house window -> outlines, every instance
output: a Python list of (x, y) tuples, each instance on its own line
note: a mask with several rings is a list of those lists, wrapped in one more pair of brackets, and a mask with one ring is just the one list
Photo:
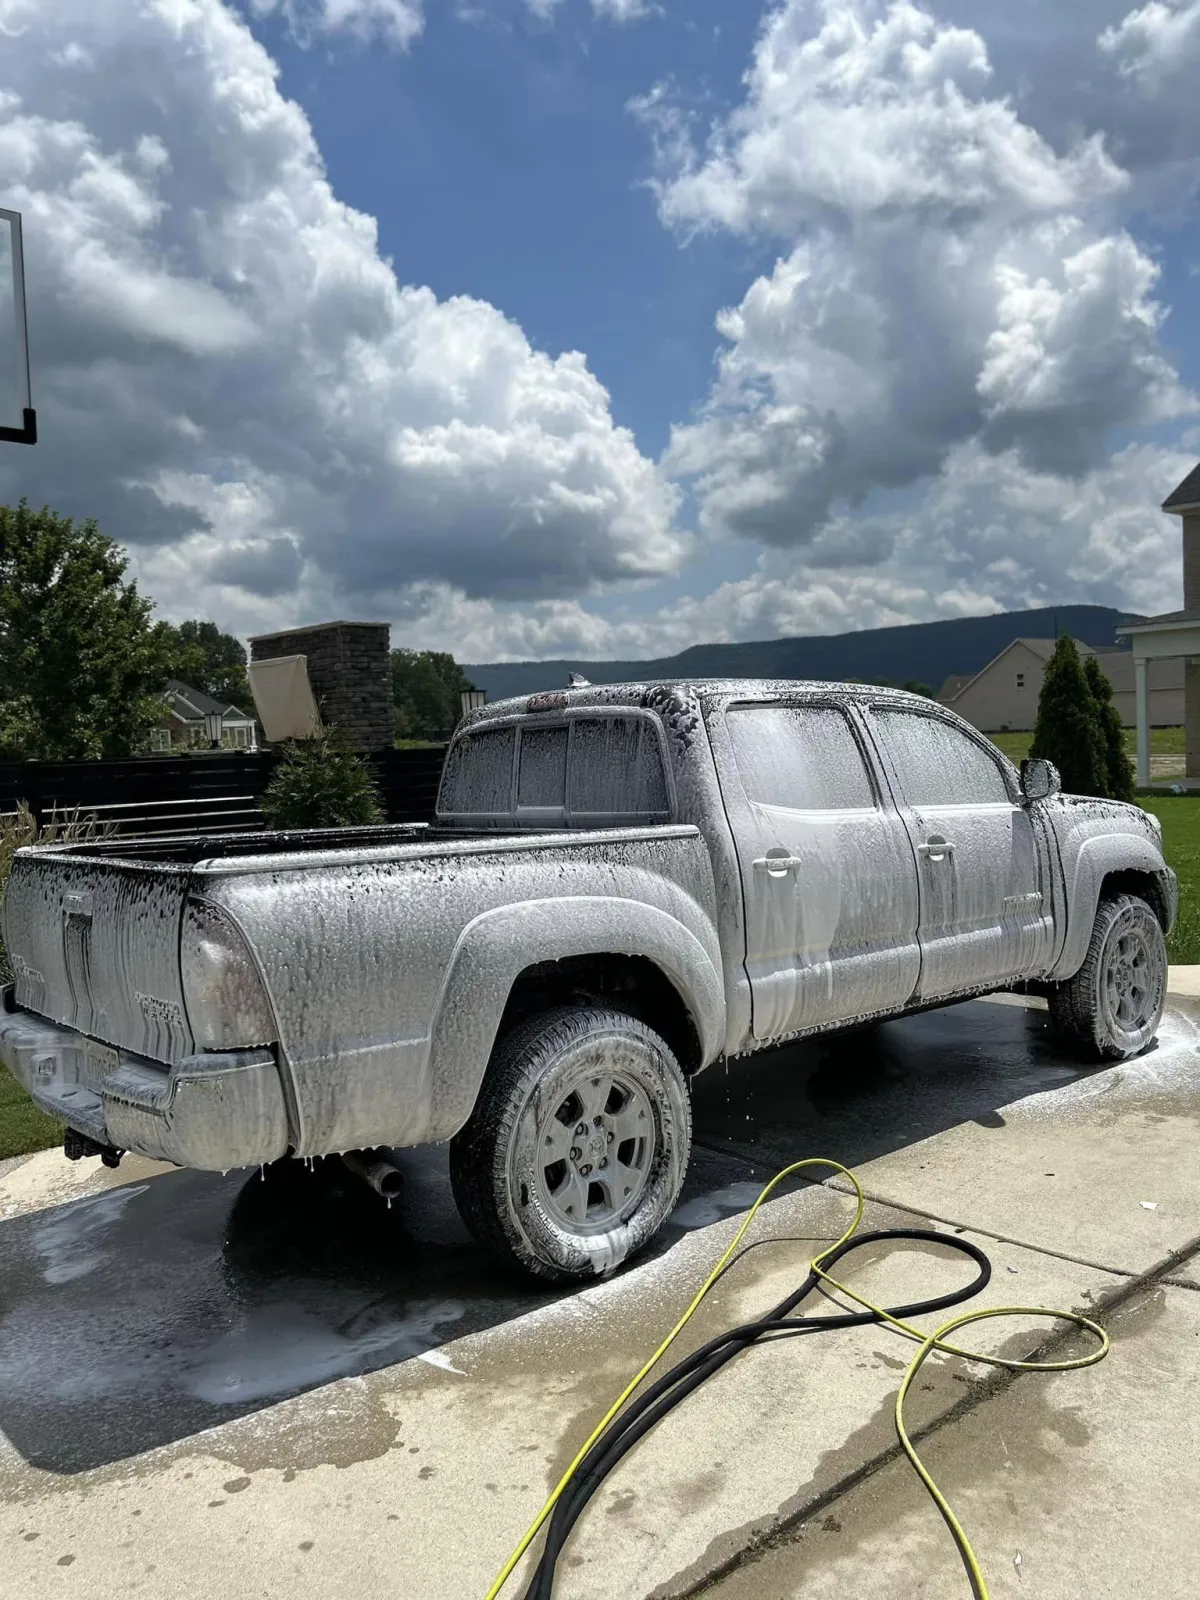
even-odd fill
[(1021, 690), (1025, 688), (1025, 675), (1022, 671), (1015, 674), (1016, 689)]
[(170, 731), (165, 728), (155, 728), (150, 730), (150, 748), (152, 752), (162, 752), (169, 751), (171, 747)]

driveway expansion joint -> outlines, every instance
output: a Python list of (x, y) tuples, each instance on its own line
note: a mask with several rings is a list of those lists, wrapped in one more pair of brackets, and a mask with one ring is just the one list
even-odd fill
[[(737, 1570), (754, 1564), (770, 1551), (788, 1545), (797, 1531), (904, 1454), (898, 1440), (814, 1498), (780, 1518), (777, 1522), (752, 1534), (741, 1548), (719, 1560), (710, 1570), (696, 1575), (695, 1567), (655, 1588), (647, 1600), (690, 1600), (709, 1593)], [(1172, 1274), (1200, 1256), (1199, 1234), (1141, 1274), (1121, 1273), (1124, 1280), (1085, 1309), (1088, 1317), (1107, 1328), (1107, 1319), (1152, 1289), (1172, 1282)], [(972, 1382), (961, 1397), (940, 1416), (909, 1432), (914, 1445), (951, 1425), (1031, 1374), (1025, 1371), (992, 1367), (986, 1375)], [(1080, 1333), (1076, 1326), (1070, 1324), (1044, 1338), (1024, 1359), (1031, 1361), (1048, 1361)], [(1175, 1286), (1196, 1290), (1200, 1285), (1184, 1282)], [(876, 1202), (908, 1211), (887, 1199)], [(1077, 1258), (1064, 1255), (1063, 1259), (1075, 1263)]]

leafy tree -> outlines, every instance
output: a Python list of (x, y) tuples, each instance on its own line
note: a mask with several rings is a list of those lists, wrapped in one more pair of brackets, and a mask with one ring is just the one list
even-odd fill
[(1045, 671), (1029, 755), (1052, 761), (1060, 772), (1065, 792), (1102, 797), (1108, 793), (1105, 735), (1075, 642), (1069, 635), (1061, 635)]
[(919, 680), (909, 678), (900, 684), (900, 688), (908, 692), (932, 699), (936, 699), (936, 693), (932, 686)]
[(161, 688), (170, 674), (170, 650), (166, 625), (151, 621), (152, 605), (125, 576), (129, 557), (89, 519), (80, 526), (44, 507), (36, 512), (23, 499), (17, 507), (0, 506), (0, 752), (12, 759), (81, 759), (130, 755), (143, 747), (161, 712)]
[(182, 622), (178, 627), (166, 624), (173, 654), (170, 675), (224, 703), (237, 705), (241, 709), (249, 709), (251, 699), (246, 669), (246, 651), (235, 636), (221, 631), (214, 622), (195, 619)]
[(379, 823), (386, 819), (374, 777), (367, 763), (344, 743), (335, 731), (324, 730), (310, 738), (288, 742), (261, 797), (260, 805), (269, 825), (278, 829), (343, 827)]
[(1131, 763), (1125, 751), (1124, 732), (1119, 713), (1114, 703), (1111, 683), (1093, 655), (1086, 659), (1084, 670), (1088, 688), (1091, 694), (1103, 737), (1107, 794), (1111, 798), (1124, 801), (1134, 801), (1134, 775)]
[(445, 739), (450, 736), (461, 715), (460, 693), (471, 686), (462, 669), (449, 653), (396, 649), (391, 652), (393, 694), (396, 710), (396, 737), (403, 738)]

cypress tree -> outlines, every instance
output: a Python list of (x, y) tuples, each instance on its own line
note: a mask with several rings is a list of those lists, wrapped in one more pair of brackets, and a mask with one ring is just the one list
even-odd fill
[(1070, 635), (1061, 635), (1045, 671), (1030, 755), (1052, 761), (1060, 772), (1064, 792), (1100, 797), (1108, 794), (1105, 735), (1076, 645)]
[(1085, 664), (1085, 678), (1094, 702), (1104, 741), (1106, 784), (1108, 797), (1123, 801), (1134, 801), (1134, 774), (1124, 746), (1124, 733), (1119, 714), (1114, 702), (1111, 683), (1100, 667), (1095, 657), (1089, 657)]

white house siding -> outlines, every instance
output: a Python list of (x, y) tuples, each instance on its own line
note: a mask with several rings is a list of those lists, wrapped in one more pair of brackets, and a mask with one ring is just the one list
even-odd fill
[[(1036, 723), (1037, 708), (1046, 666), (1054, 647), (1053, 640), (1016, 640), (955, 695), (943, 702), (983, 732), (1031, 731)], [(1150, 663), (1149, 675), (1151, 724), (1155, 726), (1181, 726), (1184, 719), (1183, 661), (1163, 660)], [(1114, 702), (1125, 726), (1136, 726), (1132, 652), (1125, 650), (1095, 650), (1081, 644), (1081, 655), (1095, 654), (1114, 688)]]

